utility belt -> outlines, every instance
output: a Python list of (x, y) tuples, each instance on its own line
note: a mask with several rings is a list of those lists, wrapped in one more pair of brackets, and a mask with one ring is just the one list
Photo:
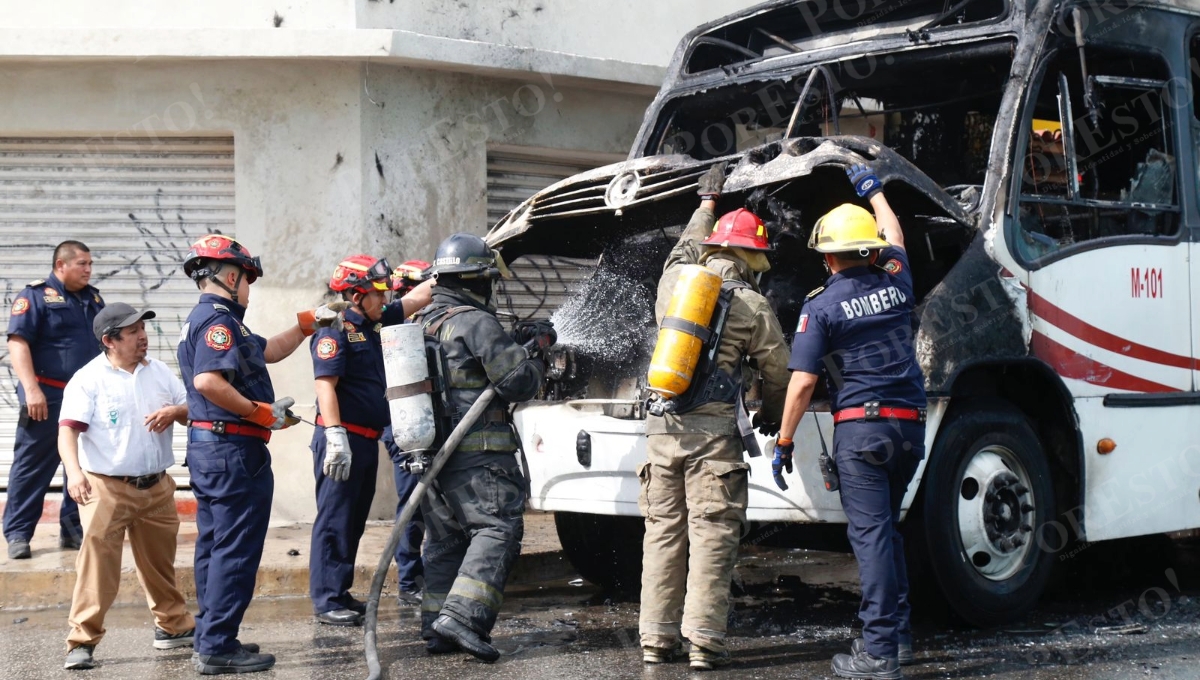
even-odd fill
[[(247, 437), (259, 440), (265, 443), (269, 443), (271, 436), (271, 430), (257, 425), (242, 423), (231, 423), (223, 421), (202, 421), (188, 420), (188, 427), (198, 430), (208, 431), (215, 435)], [(205, 439), (196, 439), (200, 441)]]
[(67, 381), (62, 381), (39, 375), (35, 376), (36, 382), (41, 384), (60, 389), (64, 389), (67, 385)]
[(160, 482), (166, 474), (165, 471), (141, 476), (126, 476), (104, 475), (97, 475), (104, 477), (124, 482), (140, 490), (145, 490), (151, 488)]
[[(365, 438), (377, 441), (384, 434), (382, 430), (375, 429), (344, 422), (340, 423), (348, 432)], [(323, 416), (318, 415), (315, 422), (317, 426), (326, 427)]]
[(922, 423), (926, 422), (927, 414), (927, 409), (902, 408), (882, 407), (879, 402), (868, 402), (861, 407), (856, 407), (839, 410), (832, 415), (835, 424), (853, 420), (869, 421), (890, 420), (912, 421)]

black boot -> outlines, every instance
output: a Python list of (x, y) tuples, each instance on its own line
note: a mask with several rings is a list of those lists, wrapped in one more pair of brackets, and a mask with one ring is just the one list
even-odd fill
[(832, 670), (838, 677), (872, 680), (900, 680), (902, 676), (898, 660), (894, 658), (883, 659), (872, 656), (864, 651), (861, 655), (853, 656), (839, 653), (832, 659)]
[(492, 663), (499, 659), (500, 655), (496, 649), (482, 639), (478, 633), (446, 614), (442, 614), (433, 622), (432, 627), (437, 634), (454, 642), (464, 651), (487, 663)]

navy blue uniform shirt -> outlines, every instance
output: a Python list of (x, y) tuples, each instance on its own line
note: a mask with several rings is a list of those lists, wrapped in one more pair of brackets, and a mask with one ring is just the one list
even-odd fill
[(876, 265), (846, 269), (830, 277), (824, 289), (807, 300), (802, 310), (794, 339), (789, 369), (819, 375), (825, 370), (833, 411), (861, 406), (868, 402), (879, 401), (883, 407), (927, 408), (923, 376), (915, 356), (912, 316), (915, 305), (913, 282), (906, 253), (897, 247), (880, 250)]
[(200, 421), (239, 422), (242, 417), (217, 406), (202, 396), (193, 385), (194, 376), (201, 373), (218, 372), (242, 395), (248, 399), (270, 404), (275, 400), (273, 388), (265, 359), (266, 339), (252, 333), (242, 322), (246, 308), (218, 295), (204, 293), (182, 328), (178, 353), (180, 368), (187, 393), (189, 419)]
[(344, 312), (344, 328), (341, 332), (331, 327), (319, 328), (310, 340), (310, 352), (312, 356), (315, 378), (335, 377), (339, 379), (335, 389), (342, 422), (374, 429), (381, 430), (390, 423), (390, 409), (385, 395), (386, 386), (380, 332), (383, 323), (370, 321), (353, 308)]
[[(101, 352), (101, 345), (94, 335), (92, 325), (96, 316), (105, 304), (96, 288), (87, 286), (75, 293), (68, 292), (63, 284), (52, 274), (45, 280), (31, 283), (19, 293), (12, 306), (8, 329), (8, 336), (17, 335), (29, 343), (35, 375), (65, 383), (82, 367)], [(42, 384), (42, 389), (50, 403), (62, 400), (62, 389)], [(18, 393), (21, 404), (26, 402), (23, 387), (18, 384)]]

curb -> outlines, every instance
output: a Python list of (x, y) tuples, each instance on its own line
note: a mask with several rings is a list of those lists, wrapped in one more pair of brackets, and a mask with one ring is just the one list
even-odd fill
[[(39, 524), (58, 524), (62, 492), (52, 492), (47, 494), (43, 504), (42, 514), (38, 521)], [(176, 501), (176, 508), (182, 522), (194, 522), (197, 508), (196, 501), (192, 493), (185, 491), (176, 491), (175, 495)], [(3, 513), (6, 503), (6, 492), (0, 495), (0, 514)]]

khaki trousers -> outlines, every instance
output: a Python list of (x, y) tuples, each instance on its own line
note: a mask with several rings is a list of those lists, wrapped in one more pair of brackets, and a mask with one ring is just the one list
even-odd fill
[(646, 523), (641, 599), (640, 632), (642, 646), (673, 648), (683, 636), (695, 644), (715, 652), (724, 652), (732, 574), (746, 521), (749, 465), (742, 460), (743, 445), (737, 437), (694, 434), (661, 434), (648, 436), (648, 461), (637, 468), (641, 483), (640, 508)]
[(128, 534), (139, 580), (144, 590), (157, 627), (172, 635), (194, 629), (194, 621), (177, 586), (174, 566), (179, 520), (174, 501), (175, 482), (167, 475), (154, 486), (142, 491), (120, 479), (84, 472), (93, 489), (87, 501), (79, 505), (83, 531), (83, 542), (76, 561), (77, 577), (69, 618), (71, 631), (67, 639), (69, 648), (85, 645), (97, 645), (105, 634), (104, 617), (114, 601), (119, 589), (124, 538)]

